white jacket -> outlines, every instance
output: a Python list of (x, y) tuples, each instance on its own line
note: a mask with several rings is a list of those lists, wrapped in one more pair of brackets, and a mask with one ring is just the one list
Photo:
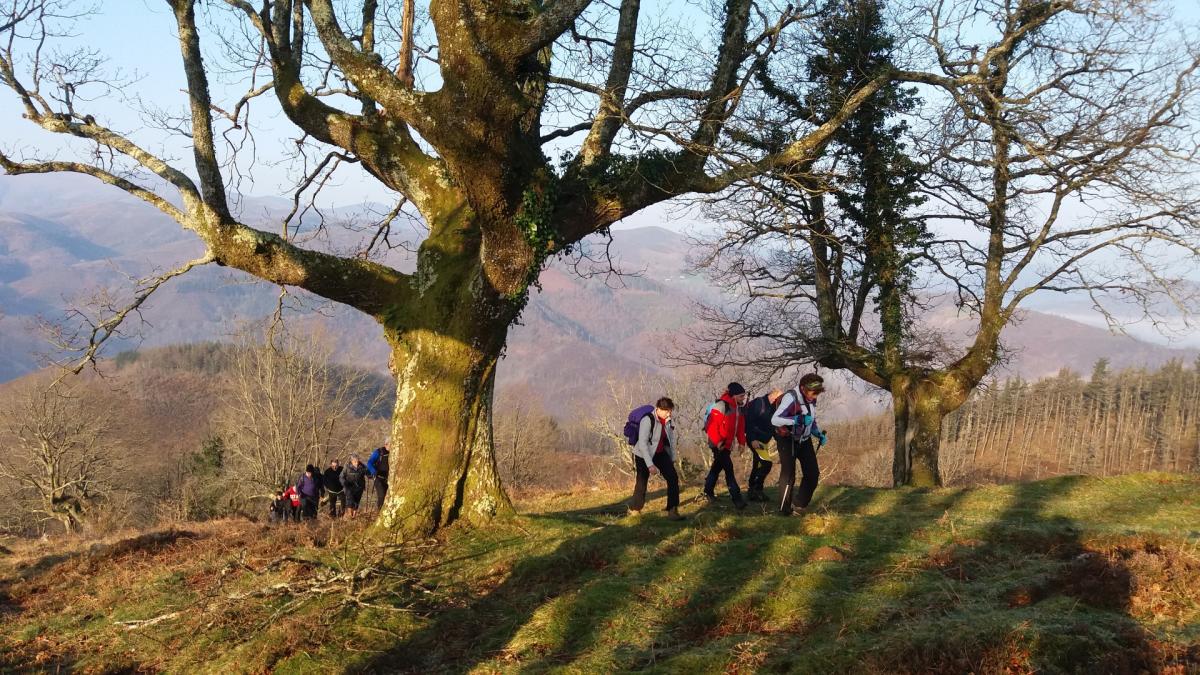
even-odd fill
[(820, 431), (815, 419), (815, 402), (811, 402), (804, 398), (803, 394), (796, 388), (785, 393), (781, 398), (771, 419), (771, 424), (778, 427), (796, 428), (796, 418), (806, 414), (812, 418), (808, 424), (801, 429), (797, 428), (794, 430), (798, 435), (797, 440), (805, 440)]
[[(658, 418), (656, 413), (652, 412), (641, 420), (639, 427), (638, 443), (633, 447), (633, 453), (644, 460), (647, 467), (653, 466), (653, 457), (664, 430), (664, 426)], [(673, 421), (668, 421), (665, 427), (668, 443), (667, 450), (673, 463), (676, 457), (676, 435)]]

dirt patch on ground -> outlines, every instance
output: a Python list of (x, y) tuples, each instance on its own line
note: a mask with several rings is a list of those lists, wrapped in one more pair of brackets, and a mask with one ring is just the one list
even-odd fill
[(840, 562), (845, 561), (848, 557), (848, 552), (841, 548), (830, 546), (821, 546), (813, 551), (807, 559), (811, 562)]

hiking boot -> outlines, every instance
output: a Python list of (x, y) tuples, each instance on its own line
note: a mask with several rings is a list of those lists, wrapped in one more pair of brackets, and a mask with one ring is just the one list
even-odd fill
[(748, 501), (760, 502), (764, 502), (769, 501), (762, 490), (754, 490), (749, 492), (748, 497)]
[(717, 502), (718, 498), (714, 494), (705, 492), (702, 495), (702, 499), (708, 503), (713, 504)]
[(746, 508), (748, 504), (744, 499), (740, 499), (735, 500), (734, 503), (735, 508), (740, 511)]
[(667, 511), (667, 519), (673, 521), (681, 521), (686, 519), (686, 517), (680, 514), (677, 508), (672, 508)]

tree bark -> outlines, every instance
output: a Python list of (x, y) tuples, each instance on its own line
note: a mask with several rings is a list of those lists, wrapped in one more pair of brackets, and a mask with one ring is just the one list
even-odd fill
[(941, 443), (941, 435), (944, 418), (951, 410), (946, 410), (938, 383), (925, 379), (905, 379), (892, 385), (893, 406), (895, 421), (893, 480), (895, 486), (937, 487), (942, 485), (938, 461)]
[[(421, 246), (412, 292), (395, 310), (378, 316), (391, 347), (390, 367), (397, 380), (397, 398), (391, 427), (389, 492), (376, 526), (389, 537), (425, 536), (459, 519), (478, 525), (511, 510), (511, 505), (502, 488), (496, 467), (492, 429), (492, 399), (496, 367), (505, 346), (508, 330), (526, 301), (518, 282), (502, 283), (499, 271), (489, 268), (482, 237), (467, 227), (439, 226)], [(468, 209), (456, 211), (460, 226), (472, 217)]]
[[(509, 322), (489, 324), (479, 315), (480, 324), (478, 335), (467, 338), (431, 331), (414, 331), (393, 341), (391, 362), (397, 377), (397, 400), (392, 421), (389, 492), (376, 526), (397, 535), (426, 535), (459, 519), (478, 524), (511, 510), (511, 505), (501, 486), (495, 463), (492, 430), (492, 396), (496, 369)], [(448, 315), (463, 313), (447, 310)]]

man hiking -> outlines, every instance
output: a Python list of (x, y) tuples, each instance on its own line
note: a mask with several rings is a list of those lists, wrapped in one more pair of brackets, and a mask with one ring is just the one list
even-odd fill
[(636, 424), (636, 436), (627, 435), (627, 439), (635, 440), (632, 451), (634, 457), (636, 472), (635, 488), (629, 507), (630, 515), (640, 514), (644, 504), (651, 466), (657, 467), (667, 484), (667, 496), (666, 511), (670, 520), (684, 520), (678, 512), (680, 489), (678, 476), (674, 464), (676, 453), (676, 433), (671, 418), (675, 405), (669, 397), (662, 397), (654, 405), (635, 409), (630, 415), (629, 424)]
[[(814, 408), (817, 398), (824, 390), (822, 378), (814, 372), (803, 376), (796, 388), (789, 391), (781, 397), (771, 421), (774, 426), (780, 464), (780, 515), (791, 516), (794, 507), (802, 510), (808, 506), (819, 481), (819, 470), (813, 438), (818, 439), (823, 446), (826, 441), (826, 436), (817, 425)], [(795, 488), (795, 468), (798, 461), (802, 472), (802, 478), (799, 489)]]
[(764, 502), (768, 501), (764, 491), (764, 485), (773, 465), (771, 452), (768, 445), (774, 434), (774, 426), (770, 423), (778, 403), (783, 394), (782, 390), (775, 389), (765, 395), (751, 400), (745, 407), (746, 427), (746, 438), (751, 449), (752, 467), (748, 482), (748, 492), (747, 497), (748, 501)]
[(300, 476), (295, 485), (296, 491), (299, 495), (301, 503), (301, 515), (304, 520), (316, 520), (319, 505), (324, 489), (316, 467), (310, 464), (306, 466), (304, 474)]
[(374, 479), (374, 486), (377, 504), (377, 511), (381, 511), (388, 490), (389, 470), (389, 450), (386, 444), (374, 450), (368, 459), (366, 466), (369, 473)]
[[(343, 470), (337, 459), (332, 459), (329, 466), (325, 469), (322, 475), (322, 482), (330, 504), (330, 518), (336, 518), (346, 510), (346, 496), (343, 481)], [(339, 501), (341, 505), (341, 513), (338, 509)]]
[(739, 451), (744, 451), (746, 444), (745, 416), (742, 408), (746, 401), (747, 395), (743, 386), (736, 382), (731, 382), (723, 393), (709, 409), (704, 426), (713, 460), (704, 485), (704, 496), (711, 504), (717, 500), (714, 491), (720, 473), (724, 472), (727, 487), (735, 508), (742, 509), (746, 506), (736, 479), (731, 455), (735, 445)]
[(351, 519), (356, 517), (366, 485), (366, 479), (369, 473), (367, 468), (360, 460), (359, 456), (351, 455), (349, 464), (342, 470), (342, 481), (345, 491), (345, 507)]

